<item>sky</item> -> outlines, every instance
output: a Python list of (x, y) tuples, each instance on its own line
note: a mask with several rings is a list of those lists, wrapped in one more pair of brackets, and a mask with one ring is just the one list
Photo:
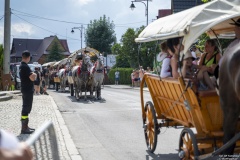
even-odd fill
[[(134, 10), (130, 10), (131, 0), (10, 0), (11, 16), (11, 42), (13, 38), (43, 39), (52, 35), (57, 35), (59, 39), (66, 39), (71, 53), (81, 48), (80, 30), (76, 29), (73, 34), (71, 31), (73, 27), (82, 27), (87, 28), (87, 25), (93, 20), (98, 20), (105, 14), (115, 25), (115, 32), (118, 44), (122, 36), (128, 28), (138, 28), (143, 25), (146, 25), (145, 6), (142, 2), (135, 2), (134, 4), (136, 8)], [(171, 5), (171, 0), (149, 0), (148, 5), (148, 15), (149, 23), (155, 20), (159, 9), (169, 9)], [(3, 44), (4, 20), (4, 8), (5, 0), (0, 0), (0, 44)], [(82, 46), (85, 48), (84, 35), (82, 41)], [(83, 28), (83, 35), (85, 30)]]

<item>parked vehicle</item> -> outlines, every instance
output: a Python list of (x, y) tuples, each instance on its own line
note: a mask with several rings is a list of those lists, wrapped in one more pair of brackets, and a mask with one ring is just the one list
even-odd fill
[[(15, 89), (20, 89), (21, 85), (21, 82), (19, 72), (20, 70), (19, 69), (20, 65), (18, 64), (14, 67), (13, 71), (14, 75), (13, 73), (14, 77), (15, 85)], [(42, 72), (42, 65), (37, 62), (33, 62), (33, 64), (28, 64), (28, 65), (33, 72), (35, 71), (35, 67), (39, 67), (41, 72)]]

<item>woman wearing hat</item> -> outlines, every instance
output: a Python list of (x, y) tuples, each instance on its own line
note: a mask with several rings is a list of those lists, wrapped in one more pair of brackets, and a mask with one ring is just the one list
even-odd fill
[(212, 81), (209, 76), (207, 71), (207, 67), (203, 66), (200, 66), (193, 64), (193, 60), (195, 60), (195, 59), (192, 55), (190, 51), (187, 51), (184, 56), (183, 62), (182, 75), (185, 79), (186, 78), (192, 79), (195, 84), (197, 84), (197, 88), (200, 90), (214, 89), (214, 86)]

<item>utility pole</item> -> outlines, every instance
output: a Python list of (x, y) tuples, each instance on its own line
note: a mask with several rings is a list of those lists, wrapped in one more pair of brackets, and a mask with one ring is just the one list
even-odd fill
[(10, 41), (11, 24), (11, 13), (10, 4), (10, 0), (5, 0), (5, 5), (4, 22), (4, 55), (3, 70), (4, 74), (9, 74), (10, 70)]
[(74, 29), (78, 29), (80, 32), (81, 46), (81, 50), (82, 48), (82, 36), (83, 30), (84, 28), (82, 24), (81, 27), (73, 27), (71, 33), (74, 33)]

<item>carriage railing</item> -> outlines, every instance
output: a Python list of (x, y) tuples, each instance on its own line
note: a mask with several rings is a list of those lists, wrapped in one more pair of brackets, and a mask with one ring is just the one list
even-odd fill
[(59, 159), (58, 145), (56, 135), (53, 124), (51, 121), (47, 121), (49, 122), (46, 122), (29, 137), (26, 142), (31, 148), (34, 154), (34, 159), (37, 160), (39, 159), (44, 160), (59, 160), (60, 158)]

